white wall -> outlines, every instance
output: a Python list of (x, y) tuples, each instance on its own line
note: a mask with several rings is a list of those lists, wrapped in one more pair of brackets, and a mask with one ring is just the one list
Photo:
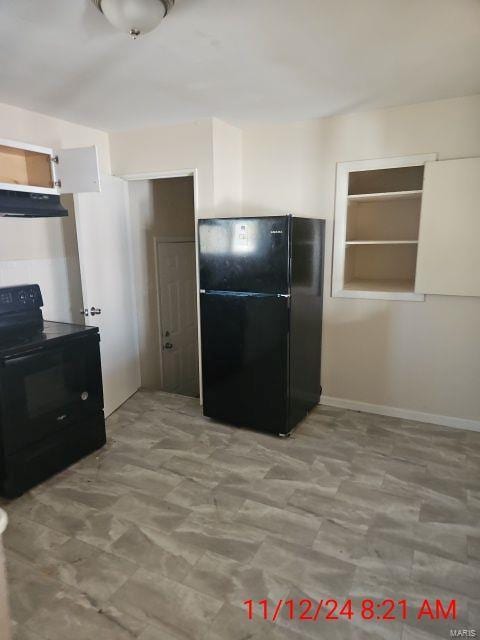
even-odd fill
[[(65, 219), (18, 220), (0, 217), (0, 286), (36, 282), (40, 284), (44, 297), (44, 316), (51, 320), (80, 322), (79, 310), (82, 304), (81, 289), (72, 198), (67, 196), (63, 201), (70, 211), (70, 216)], [(0, 138), (22, 141), (54, 148), (65, 148), (97, 144), (102, 170), (109, 172), (109, 156), (108, 137), (106, 133), (0, 103)]]
[(248, 126), (243, 132), (243, 215), (269, 215), (288, 212), (327, 219), (325, 301), (322, 380), (326, 396), (473, 420), (480, 420), (480, 299), (428, 296), (425, 303), (336, 299), (330, 297), (335, 174), (336, 163), (342, 161), (421, 153), (438, 152), (440, 159), (459, 157), (480, 156), (480, 96), (475, 96), (298, 123)]

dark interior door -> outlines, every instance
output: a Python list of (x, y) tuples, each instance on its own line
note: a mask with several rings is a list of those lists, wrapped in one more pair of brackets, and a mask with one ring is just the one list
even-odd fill
[(267, 293), (287, 293), (289, 288), (289, 216), (277, 216), (275, 217), (261, 217), (200, 220), (199, 225), (200, 288), (204, 290)]
[(203, 293), (201, 297), (201, 316), (204, 414), (212, 418), (238, 425), (278, 433), (285, 432), (287, 420), (288, 355), (288, 302), (287, 298), (271, 295), (214, 294)]

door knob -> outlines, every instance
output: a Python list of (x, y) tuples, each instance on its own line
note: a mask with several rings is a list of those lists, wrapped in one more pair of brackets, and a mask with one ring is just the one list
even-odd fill
[(164, 349), (171, 349), (173, 348), (173, 344), (169, 342), (167, 342), (166, 344), (165, 342)]
[(92, 306), (90, 310), (90, 314), (93, 316), (102, 314), (101, 313), (101, 309), (100, 308), (96, 308)]
[(85, 316), (89, 316), (89, 312), (88, 308), (85, 308), (80, 310), (80, 314)]

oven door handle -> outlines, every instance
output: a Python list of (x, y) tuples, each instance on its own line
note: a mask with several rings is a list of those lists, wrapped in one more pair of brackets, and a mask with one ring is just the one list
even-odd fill
[(60, 351), (64, 351), (73, 345), (77, 345), (81, 340), (91, 340), (93, 337), (98, 343), (100, 340), (99, 334), (92, 332), (91, 334), (76, 336), (70, 336), (69, 339), (56, 345), (50, 344), (40, 346), (24, 352), (20, 355), (13, 354), (4, 356), (1, 361), (2, 366), (20, 364), (40, 355), (51, 354)]
[(40, 348), (30, 351), (18, 356), (16, 355), (8, 356), (4, 356), (3, 360), (2, 362), (3, 366), (7, 366), (11, 364), (20, 364), (40, 355), (46, 352), (44, 348), (40, 347)]

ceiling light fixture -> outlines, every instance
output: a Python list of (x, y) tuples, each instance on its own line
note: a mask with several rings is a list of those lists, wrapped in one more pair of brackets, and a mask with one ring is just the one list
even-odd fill
[(128, 34), (134, 39), (156, 28), (174, 5), (175, 0), (91, 0), (94, 4), (104, 15), (111, 24), (118, 29)]

